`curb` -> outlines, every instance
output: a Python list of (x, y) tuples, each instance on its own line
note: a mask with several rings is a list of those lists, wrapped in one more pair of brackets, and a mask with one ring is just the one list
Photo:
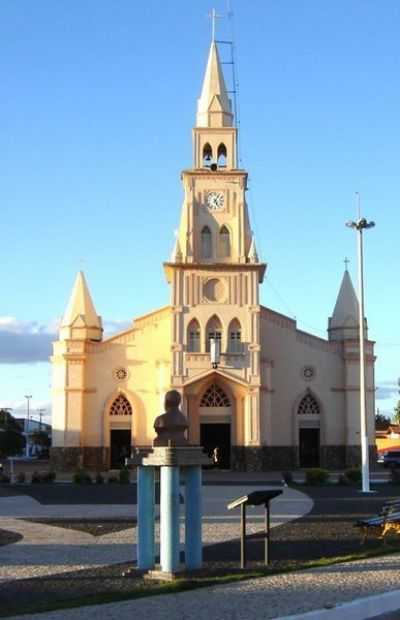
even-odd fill
[(380, 616), (386, 613), (397, 611), (400, 607), (400, 589), (391, 591), (354, 600), (348, 603), (340, 603), (320, 609), (293, 615), (276, 617), (275, 620), (344, 620), (366, 620)]

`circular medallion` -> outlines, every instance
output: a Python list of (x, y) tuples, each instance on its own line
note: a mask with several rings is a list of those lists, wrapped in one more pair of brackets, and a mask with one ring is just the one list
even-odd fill
[(216, 278), (214, 278), (207, 281), (204, 287), (204, 295), (208, 301), (213, 302), (221, 302), (224, 300), (225, 292), (225, 288), (223, 282)]
[(113, 377), (118, 381), (123, 381), (127, 379), (128, 377), (128, 372), (126, 368), (122, 367), (118, 367), (113, 370)]
[(315, 376), (315, 371), (314, 367), (307, 365), (308, 366), (304, 366), (302, 372), (303, 378), (308, 381), (312, 380)]

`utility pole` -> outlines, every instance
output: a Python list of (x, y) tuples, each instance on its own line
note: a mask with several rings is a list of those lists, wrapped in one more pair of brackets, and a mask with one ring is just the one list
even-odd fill
[(44, 408), (40, 408), (36, 410), (39, 415), (39, 431), (43, 430), (42, 429), (42, 417), (44, 413), (46, 410)]
[(27, 419), (25, 435), (26, 437), (26, 449), (25, 453), (27, 458), (29, 458), (29, 426), (30, 406), (30, 400), (32, 397), (32, 395), (24, 395), (27, 400)]
[(365, 355), (364, 295), (364, 278), (363, 255), (363, 230), (375, 227), (375, 222), (369, 222), (364, 218), (361, 217), (360, 203), (360, 198), (357, 191), (358, 203), (358, 217), (357, 221), (348, 221), (345, 225), (357, 231), (358, 264), (359, 312), (359, 337), (360, 359), (360, 420), (361, 442), (362, 480), (362, 490), (365, 494), (370, 492), (369, 466), (369, 446), (367, 422), (366, 401), (366, 378)]

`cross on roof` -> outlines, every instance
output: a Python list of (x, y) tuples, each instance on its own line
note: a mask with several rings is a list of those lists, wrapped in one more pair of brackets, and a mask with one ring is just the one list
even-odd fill
[(345, 261), (343, 261), (345, 265), (345, 270), (348, 271), (348, 265), (350, 261), (346, 256), (344, 260)]
[(222, 15), (219, 15), (217, 14), (215, 9), (213, 8), (211, 12), (209, 14), (210, 19), (211, 17), (212, 31), (212, 41), (215, 41), (216, 19), (221, 18), (222, 18)]

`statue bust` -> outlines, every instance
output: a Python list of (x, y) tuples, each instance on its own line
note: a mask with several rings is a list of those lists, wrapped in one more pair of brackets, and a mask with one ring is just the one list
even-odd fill
[(157, 436), (153, 442), (153, 446), (183, 446), (188, 445), (188, 441), (183, 434), (188, 428), (187, 420), (179, 407), (181, 401), (181, 397), (179, 392), (175, 390), (171, 390), (166, 393), (164, 405), (165, 409), (165, 413), (159, 416), (155, 419), (154, 426)]

